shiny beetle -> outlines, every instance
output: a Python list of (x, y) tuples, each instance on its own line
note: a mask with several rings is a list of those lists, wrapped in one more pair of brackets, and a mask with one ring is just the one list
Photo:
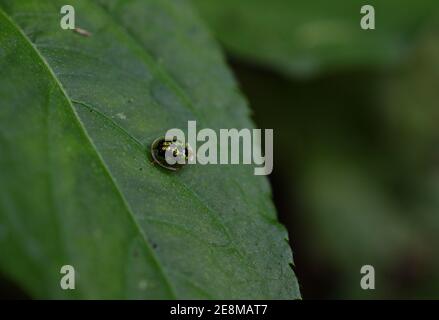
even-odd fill
[[(151, 145), (151, 154), (155, 164), (156, 163), (162, 167), (172, 171), (176, 171), (184, 166), (192, 159), (193, 153), (191, 147), (187, 143), (185, 144), (178, 140), (174, 138), (173, 140), (168, 140), (163, 137), (160, 137), (154, 141)], [(170, 156), (167, 160), (167, 154)]]

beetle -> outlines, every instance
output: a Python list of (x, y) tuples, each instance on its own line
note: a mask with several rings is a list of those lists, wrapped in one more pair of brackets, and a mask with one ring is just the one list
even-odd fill
[(172, 171), (176, 171), (185, 166), (188, 162), (192, 160), (193, 154), (192, 148), (186, 143), (181, 142), (175, 138), (171, 140), (164, 137), (160, 137), (155, 140), (151, 145), (151, 154), (153, 161), (162, 167)]

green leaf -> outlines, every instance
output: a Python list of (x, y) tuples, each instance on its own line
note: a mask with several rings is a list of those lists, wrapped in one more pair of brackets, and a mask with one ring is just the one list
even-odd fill
[[(430, 20), (436, 17), (439, 7), (437, 0), (410, 1), (406, 0), (372, 0), (367, 2), (358, 0), (336, 0), (332, 1), (322, 0), (303, 1), (281, 0), (227, 0), (215, 1), (193, 0), (218, 37), (232, 54), (245, 61), (251, 61), (265, 65), (287, 75), (298, 76), (307, 76), (341, 69), (393, 65), (405, 57), (415, 35)], [(360, 26), (361, 17), (365, 16), (359, 12), (364, 4), (375, 6), (376, 29), (364, 31)]]
[[(216, 45), (209, 37), (199, 20), (185, 1), (152, 0), (110, 1), (70, 1), (76, 12), (76, 26), (91, 33), (89, 37), (60, 28), (60, 8), (66, 1), (0, 0), (0, 167), (0, 270), (33, 297), (54, 298), (300, 298), (297, 281), (291, 268), (292, 258), (285, 229), (278, 223), (267, 178), (253, 175), (251, 166), (189, 166), (177, 173), (164, 171), (151, 163), (147, 153), (150, 143), (171, 128), (186, 128), (188, 120), (197, 120), (198, 128), (253, 128), (246, 104)], [(63, 291), (59, 286), (61, 265), (73, 265), (76, 271), (76, 289)]]

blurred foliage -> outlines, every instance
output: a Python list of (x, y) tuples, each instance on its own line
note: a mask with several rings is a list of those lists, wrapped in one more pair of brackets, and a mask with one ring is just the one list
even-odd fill
[[(413, 39), (426, 19), (431, 19), (438, 8), (438, 0), (371, 0), (367, 1), (357, 0), (319, 0), (305, 1), (283, 0), (215, 0), (194, 0), (204, 17), (228, 50), (236, 56), (272, 67), (279, 72), (294, 75), (307, 75), (359, 66), (372, 66), (393, 64), (405, 57)], [(360, 8), (366, 4), (374, 5), (376, 12), (376, 18), (379, 26), (375, 32), (364, 32), (360, 27)]]
[[(254, 111), (258, 127), (275, 129), (275, 164), (272, 178), (275, 200), (283, 220), (288, 226), (295, 251), (296, 267), (304, 298), (439, 298), (439, 153), (438, 149), (439, 135), (439, 26), (433, 18), (439, 6), (438, 1), (369, 1), (377, 10), (377, 31), (362, 31), (359, 26), (361, 4), (357, 1), (250, 1), (226, 1), (197, 1), (197, 3), (228, 51), (237, 75)], [(360, 267), (366, 264), (374, 265), (376, 272), (376, 291), (363, 291), (360, 287)], [(299, 41), (298, 34), (305, 29), (312, 38)], [(315, 77), (300, 77), (314, 73)]]

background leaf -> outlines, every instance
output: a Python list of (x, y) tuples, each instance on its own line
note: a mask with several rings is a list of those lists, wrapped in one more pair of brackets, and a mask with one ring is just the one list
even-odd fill
[[(310, 80), (290, 79), (257, 67), (235, 62), (234, 68), (246, 95), (250, 99), (259, 126), (275, 128), (276, 135), (274, 171), (271, 177), (275, 199), (282, 219), (296, 240), (295, 256), (298, 261), (296, 271), (303, 287), (302, 294), (304, 298), (335, 299), (408, 299), (437, 298), (439, 290), (438, 228), (439, 224), (438, 181), (438, 100), (439, 63), (438, 26), (424, 31), (417, 40), (416, 50), (399, 67), (388, 70), (351, 70), (347, 72), (336, 72)], [(361, 265), (373, 264), (376, 274), (376, 290), (362, 290), (359, 284)]]
[[(408, 0), (373, 0), (365, 2), (360, 0), (336, 0), (332, 1), (322, 0), (301, 1), (285, 0), (272, 0), (269, 4), (263, 0), (226, 0), (216, 1), (194, 0), (195, 4), (214, 30), (217, 36), (232, 55), (247, 62), (251, 61), (263, 65), (290, 76), (307, 76), (354, 67), (388, 66), (400, 62), (410, 51), (412, 40), (419, 31), (422, 22), (433, 18), (438, 9), (437, 1), (433, 0), (412, 1)], [(364, 4), (373, 5), (376, 11), (376, 31), (365, 31), (360, 28), (360, 9)]]
[[(32, 297), (55, 298), (299, 298), (298, 284), (290, 265), (292, 259), (284, 228), (278, 225), (267, 179), (253, 175), (253, 169), (248, 166), (191, 166), (176, 174), (164, 171), (152, 165), (147, 155), (150, 143), (170, 128), (185, 128), (188, 120), (197, 120), (199, 128), (253, 127), (245, 101), (241, 97), (217, 47), (185, 1), (150, 0), (115, 1), (70, 1), (76, 10), (76, 26), (93, 33), (89, 38), (59, 27), (61, 1), (0, 0), (0, 180), (0, 267), (3, 274), (17, 283)], [(60, 267), (65, 264), (73, 265), (77, 272), (76, 290), (64, 291), (59, 288)]]

